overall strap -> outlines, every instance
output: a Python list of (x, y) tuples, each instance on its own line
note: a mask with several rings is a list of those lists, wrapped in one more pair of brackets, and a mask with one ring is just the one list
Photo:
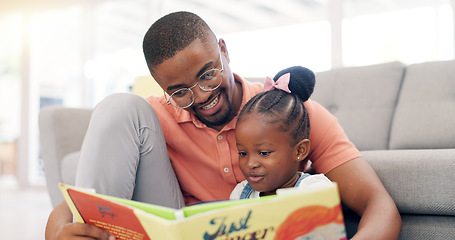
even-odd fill
[(240, 199), (248, 199), (253, 191), (254, 191), (248, 182), (243, 189), (240, 196)]

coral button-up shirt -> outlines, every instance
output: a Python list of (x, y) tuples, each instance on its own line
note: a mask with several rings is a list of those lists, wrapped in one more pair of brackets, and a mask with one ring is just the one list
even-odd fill
[[(164, 134), (170, 159), (181, 187), (186, 205), (202, 201), (228, 199), (231, 192), (237, 184), (245, 179), (238, 165), (238, 153), (235, 138), (235, 125), (237, 117), (230, 122), (219, 132), (207, 126), (201, 122), (192, 114), (183, 109), (179, 109), (167, 104), (164, 97), (151, 96), (146, 98), (158, 115)], [(326, 173), (343, 163), (360, 156), (359, 152), (349, 140), (335, 118), (324, 107), (309, 99), (305, 104), (310, 117), (311, 126), (310, 135), (311, 148), (309, 158), (312, 162), (312, 166), (317, 172)], [(262, 92), (263, 85), (259, 83), (251, 83), (234, 74), (235, 81), (240, 82), (243, 89), (242, 106), (256, 94)]]

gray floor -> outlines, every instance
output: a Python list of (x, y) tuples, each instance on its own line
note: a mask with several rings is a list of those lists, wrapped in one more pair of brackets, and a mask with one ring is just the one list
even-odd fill
[(0, 239), (23, 240), (39, 240), (44, 239), (44, 231), (48, 216), (52, 209), (49, 197), (44, 187), (37, 187), (22, 189), (15, 185), (9, 183), (0, 177)]

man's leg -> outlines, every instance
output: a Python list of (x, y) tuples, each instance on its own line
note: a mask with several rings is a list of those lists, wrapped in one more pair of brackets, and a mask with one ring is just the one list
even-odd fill
[(95, 188), (97, 192), (118, 197), (124, 198), (176, 208), (182, 207), (184, 203), (180, 188), (169, 159), (164, 138), (160, 124), (155, 112), (149, 103), (145, 99), (132, 94), (118, 93), (107, 97), (97, 105), (93, 112), (81, 151), (81, 155), (76, 180), (76, 186)]

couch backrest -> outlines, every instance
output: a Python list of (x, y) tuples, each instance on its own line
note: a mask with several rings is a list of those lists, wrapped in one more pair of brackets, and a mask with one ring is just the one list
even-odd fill
[(392, 126), (390, 144), (390, 149), (410, 149), (455, 148), (455, 61), (429, 62), (409, 65), (407, 68), (400, 96), (398, 102), (395, 115)]
[(340, 68), (324, 72), (316, 73), (316, 84), (314, 93), (311, 98), (315, 100), (325, 107), (336, 117), (350, 139), (355, 144), (359, 150), (378, 150), (387, 149), (389, 145), (389, 136), (393, 115), (401, 85), (404, 72), (404, 64), (397, 62), (387, 63), (368, 66)]
[(54, 207), (64, 198), (58, 187), (58, 182), (64, 182), (62, 176), (62, 159), (68, 154), (80, 150), (85, 134), (87, 130), (92, 111), (91, 109), (85, 109), (67, 108), (60, 106), (53, 106), (42, 108), (39, 114), (40, 148), (43, 161), (47, 184), (48, 191), (51, 197), (51, 200)]

